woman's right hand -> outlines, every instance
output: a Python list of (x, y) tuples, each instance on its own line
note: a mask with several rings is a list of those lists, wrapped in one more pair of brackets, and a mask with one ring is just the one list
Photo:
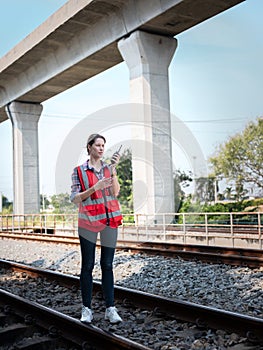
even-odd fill
[(94, 190), (96, 191), (105, 189), (106, 188), (111, 186), (112, 184), (112, 178), (107, 178), (103, 177), (102, 179), (97, 182), (94, 186)]

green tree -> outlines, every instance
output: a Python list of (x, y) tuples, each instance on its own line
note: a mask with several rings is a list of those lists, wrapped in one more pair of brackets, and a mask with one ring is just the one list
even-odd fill
[(132, 184), (132, 154), (130, 149), (126, 149), (122, 154), (118, 165), (117, 168), (118, 179), (120, 184), (120, 192), (118, 198), (119, 201), (122, 207), (122, 212), (125, 213), (132, 213), (133, 211), (133, 207)]
[(225, 193), (225, 198), (229, 200), (233, 198), (233, 188), (230, 186), (229, 186), (225, 188), (224, 195)]
[(51, 200), (50, 202), (51, 204), (54, 208), (54, 213), (61, 213), (68, 214), (76, 212), (76, 206), (70, 200), (70, 195), (67, 193), (60, 193), (62, 194), (53, 195), (51, 196)]
[(261, 117), (254, 122), (250, 122), (243, 131), (233, 136), (225, 143), (219, 146), (214, 156), (209, 159), (212, 165), (213, 171), (216, 176), (220, 175), (235, 183), (236, 200), (241, 200), (246, 194), (245, 184), (251, 184), (257, 188), (261, 193), (263, 189), (263, 170), (262, 166), (263, 162), (263, 118)]
[(2, 213), (3, 215), (8, 214), (12, 214), (13, 210), (13, 203), (8, 200), (8, 198), (3, 195), (2, 196)]
[(42, 210), (46, 210), (50, 204), (50, 202), (48, 198), (44, 194), (40, 194), (40, 207)]
[(201, 203), (203, 202), (205, 203), (215, 201), (216, 196), (218, 192), (218, 187), (215, 176), (210, 176), (208, 177), (201, 177), (196, 179), (196, 185), (195, 190), (194, 199)]
[(176, 170), (173, 176), (174, 180), (174, 198), (175, 212), (179, 212), (180, 209), (185, 199), (185, 193), (184, 189), (189, 186), (193, 179), (192, 178), (192, 174), (190, 171), (189, 174), (188, 174), (179, 170)]

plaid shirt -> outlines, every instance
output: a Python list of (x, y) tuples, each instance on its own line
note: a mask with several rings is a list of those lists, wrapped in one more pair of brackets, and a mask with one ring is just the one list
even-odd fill
[[(82, 192), (81, 185), (78, 174), (77, 167), (75, 167), (73, 171), (72, 177), (71, 193), (70, 200), (73, 201), (75, 197), (78, 193)], [(100, 180), (103, 178), (104, 174), (104, 168), (108, 166), (106, 163), (102, 162), (102, 166), (99, 172), (94, 169), (95, 168), (89, 165), (89, 160), (87, 160), (83, 165), (83, 167), (85, 171), (89, 170), (93, 171), (99, 180)]]

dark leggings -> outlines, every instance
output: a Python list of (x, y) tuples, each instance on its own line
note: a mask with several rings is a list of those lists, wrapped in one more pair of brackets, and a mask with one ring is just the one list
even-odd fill
[[(90, 231), (79, 227), (78, 231), (79, 235), (82, 261), (81, 266), (80, 282), (82, 299), (83, 305), (87, 307), (91, 308), (92, 293), (93, 285), (93, 279), (92, 272), (94, 267), (97, 236), (97, 232)], [(117, 228), (111, 228), (107, 226), (100, 232), (101, 252), (100, 262), (102, 274), (102, 288), (105, 301), (106, 307), (114, 306), (114, 281), (112, 264), (114, 256), (118, 232)]]

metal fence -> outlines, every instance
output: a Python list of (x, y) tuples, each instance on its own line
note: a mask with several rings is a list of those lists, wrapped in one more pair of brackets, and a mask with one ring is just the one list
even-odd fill
[[(120, 239), (126, 240), (147, 241), (160, 241), (187, 244), (195, 244), (217, 246), (240, 247), (262, 249), (263, 213), (257, 212), (206, 213), (161, 213), (148, 215), (142, 214), (124, 214), (123, 224), (120, 228)], [(77, 236), (78, 219), (76, 214), (29, 214), (25, 215), (0, 215), (0, 228), (2, 232), (21, 233), (32, 233)]]

